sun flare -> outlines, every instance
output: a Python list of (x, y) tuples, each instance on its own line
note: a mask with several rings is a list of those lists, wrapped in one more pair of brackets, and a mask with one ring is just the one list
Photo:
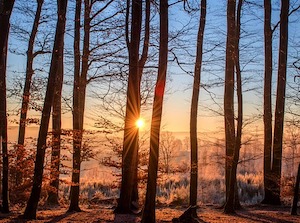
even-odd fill
[(142, 128), (145, 124), (144, 120), (141, 118), (139, 118), (136, 122), (137, 129), (138, 128)]

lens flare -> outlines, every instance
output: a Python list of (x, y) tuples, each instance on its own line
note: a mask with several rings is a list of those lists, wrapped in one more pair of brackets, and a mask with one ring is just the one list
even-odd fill
[(144, 120), (140, 118), (136, 121), (136, 124), (137, 128), (142, 128), (145, 124)]

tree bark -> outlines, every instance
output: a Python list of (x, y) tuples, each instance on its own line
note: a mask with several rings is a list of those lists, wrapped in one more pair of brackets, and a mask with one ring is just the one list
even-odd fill
[[(198, 105), (200, 88), (201, 72), (203, 52), (203, 42), (205, 26), (206, 16), (206, 0), (201, 0), (201, 7), (200, 22), (198, 31), (197, 44), (196, 60), (194, 70), (194, 78), (192, 98), (191, 104), (190, 123), (190, 133), (191, 155), (191, 163), (190, 184), (190, 206), (194, 206), (197, 205), (198, 175), (198, 146), (197, 127)], [(192, 209), (196, 213), (196, 209)]]
[[(79, 207), (80, 181), (80, 176), (81, 154), (83, 135), (84, 112), (85, 108), (85, 100), (87, 80), (88, 64), (90, 52), (89, 48), (90, 40), (90, 24), (91, 20), (90, 16), (92, 4), (89, 0), (84, 0), (84, 29), (83, 52), (81, 64), (81, 73), (80, 70), (80, 66), (79, 69), (78, 73), (74, 73), (74, 87), (73, 110), (73, 163), (72, 180), (72, 184), (70, 194), (70, 205), (68, 211), (82, 211)], [(76, 13), (76, 16), (79, 16), (75, 18), (75, 23), (79, 20), (79, 24), (74, 25), (79, 25), (75, 31), (75, 36), (78, 35), (76, 39), (78, 42), (74, 43), (74, 53), (79, 57), (75, 58), (75, 66), (80, 65), (80, 53), (79, 46), (80, 34), (80, 13)], [(81, 8), (81, 2), (77, 2), (79, 8)], [(76, 10), (80, 10), (76, 6)]]
[(224, 117), (225, 129), (226, 151), (225, 173), (226, 189), (226, 202), (229, 194), (230, 186), (230, 177), (231, 167), (233, 163), (233, 156), (235, 148), (235, 135), (234, 112), (234, 80), (235, 50), (235, 41), (236, 37), (235, 32), (235, 14), (236, 0), (227, 0), (227, 31), (226, 54), (225, 79), (224, 100)]
[(23, 161), (24, 156), (25, 152), (24, 143), (25, 139), (26, 125), (27, 115), (30, 98), (30, 92), (32, 77), (34, 73), (33, 67), (34, 55), (34, 44), (38, 28), (41, 15), (42, 7), (44, 0), (37, 0), (37, 7), (33, 24), (28, 44), (27, 52), (26, 75), (21, 108), (19, 125), (19, 129), (17, 149), (16, 154), (17, 152), (17, 161), (18, 171), (16, 174), (16, 187), (23, 183), (23, 176), (22, 171), (24, 166)]
[(165, 87), (166, 79), (167, 66), (168, 50), (168, 0), (160, 0), (159, 10), (160, 12), (160, 26), (159, 49), (159, 60), (158, 73), (157, 80), (155, 88), (155, 92), (153, 106), (151, 126), (150, 145), (150, 151), (148, 171), (148, 176), (146, 196), (145, 205), (143, 212), (142, 219), (142, 223), (155, 223), (156, 219), (155, 214), (155, 203), (157, 180), (158, 161), (159, 149), (159, 140), (161, 121), (162, 115), (163, 99)]
[(0, 131), (2, 154), (2, 168), (3, 166), (2, 173), (2, 212), (7, 213), (9, 212), (8, 183), (8, 169), (9, 165), (8, 162), (7, 139), (7, 113), (6, 90), (6, 75), (7, 55), (8, 39), (10, 24), (10, 18), (14, 4), (14, 0), (7, 0), (1, 1), (0, 16), (0, 31), (1, 29), (0, 38), (0, 97)]
[[(63, 82), (64, 64), (63, 57), (60, 57), (59, 59), (57, 79), (56, 82), (52, 112), (52, 148), (51, 157), (50, 188), (48, 191), (48, 196), (47, 200), (48, 204), (55, 205), (59, 205), (58, 193), (59, 187), (60, 162), (61, 140), (61, 102)], [(60, 54), (63, 55), (63, 49), (60, 49)]]
[(126, 111), (125, 120), (124, 136), (122, 158), (122, 179), (120, 191), (120, 198), (118, 204), (118, 206), (115, 210), (116, 213), (131, 213), (131, 209), (132, 189), (134, 185), (135, 171), (136, 164), (137, 160), (138, 136), (138, 129), (135, 124), (138, 119), (140, 115), (140, 82), (139, 59), (139, 50), (141, 30), (142, 16), (142, 0), (133, 0), (132, 5), (132, 18), (131, 33), (130, 44), (128, 41), (129, 57), (129, 71), (127, 93)]
[(23, 217), (26, 219), (36, 219), (36, 212), (39, 199), (41, 191), (43, 175), (44, 164), (47, 134), (48, 130), (50, 115), (54, 97), (54, 86), (56, 86), (56, 81), (58, 73), (59, 61), (61, 56), (62, 57), (60, 49), (64, 49), (64, 37), (66, 20), (66, 16), (67, 0), (57, 0), (58, 10), (58, 17), (55, 36), (55, 40), (53, 48), (52, 56), (47, 87), (44, 103), (39, 133), (37, 145), (37, 150), (35, 164), (33, 181), (33, 185), (30, 197), (27, 204)]
[(79, 207), (79, 197), (76, 195), (79, 195), (79, 184), (77, 187), (76, 182), (79, 182), (79, 173), (74, 169), (78, 169), (78, 163), (76, 157), (79, 157), (79, 164), (80, 162), (80, 153), (81, 143), (80, 138), (82, 138), (80, 128), (80, 99), (79, 101), (80, 95), (80, 66), (81, 68), (80, 61), (81, 61), (80, 56), (80, 26), (81, 8), (82, 0), (76, 0), (75, 17), (74, 24), (75, 22), (74, 35), (74, 46), (73, 44), (74, 52), (74, 74), (73, 97), (73, 161), (72, 178), (72, 182), (70, 194), (70, 201), (69, 211), (82, 211)]
[(297, 215), (297, 206), (299, 199), (299, 192), (300, 176), (300, 163), (298, 166), (298, 170), (296, 180), (294, 191), (293, 203), (292, 204), (291, 215)]
[(282, 145), (283, 135), (284, 115), (285, 99), (286, 83), (286, 75), (287, 63), (288, 29), (289, 0), (282, 0), (281, 3), (280, 26), (280, 35), (278, 67), (278, 73), (277, 90), (276, 99), (275, 116), (273, 150), (272, 181), (273, 186), (272, 191), (272, 204), (276, 205), (280, 205), (281, 203), (280, 199), (281, 183), (282, 155)]
[(271, 193), (272, 187), (271, 185), (272, 181), (271, 167), (272, 135), (272, 97), (271, 93), (272, 85), (272, 73), (273, 67), (272, 62), (273, 58), (272, 49), (272, 41), (271, 18), (271, 0), (264, 0), (264, 48), (265, 60), (264, 83), (264, 191), (265, 193), (264, 200), (261, 202), (267, 204), (272, 204), (272, 198)]
[[(144, 39), (143, 48), (141, 57), (139, 61), (139, 86), (141, 86), (141, 80), (145, 64), (148, 57), (149, 42), (150, 34), (150, 0), (146, 0), (145, 3), (145, 18), (144, 27), (145, 25)], [(138, 145), (136, 159), (134, 165), (135, 165), (134, 170), (134, 184), (132, 194), (131, 202), (136, 204), (137, 206), (138, 204), (138, 198), (139, 200), (138, 191), (138, 169), (139, 157), (138, 153), (139, 149), (139, 142)], [(140, 109), (138, 112), (140, 118)], [(141, 101), (141, 96), (141, 94), (139, 97)], [(138, 209), (138, 206), (134, 207)], [(140, 101), (140, 104), (141, 106), (141, 102)], [(136, 137), (139, 137), (139, 133), (138, 136)]]
[(230, 172), (230, 177), (228, 198), (224, 207), (224, 213), (234, 213), (236, 207), (239, 207), (239, 203), (237, 189), (237, 184), (236, 177), (238, 161), (239, 161), (239, 156), (241, 145), (242, 128), (243, 122), (243, 105), (242, 86), (241, 71), (240, 67), (239, 48), (240, 31), (241, 21), (241, 12), (242, 8), (243, 0), (239, 0), (238, 2), (236, 20), (235, 35), (235, 53), (234, 55), (236, 72), (237, 92), (238, 117), (237, 120), (237, 129), (235, 139), (235, 144), (234, 151), (233, 160)]

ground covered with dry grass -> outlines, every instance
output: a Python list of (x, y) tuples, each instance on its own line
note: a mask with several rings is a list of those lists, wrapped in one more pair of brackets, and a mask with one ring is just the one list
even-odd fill
[[(62, 222), (100, 222), (131, 223), (140, 222), (142, 216), (125, 215), (119, 214), (115, 215), (111, 206), (97, 204), (97, 205), (82, 206), (83, 211), (78, 213), (66, 213), (66, 208), (48, 208), (40, 209), (37, 214), (37, 220), (31, 221), (25, 221), (18, 217), (22, 214), (22, 210), (12, 210), (10, 214), (0, 214), (0, 221), (5, 223), (14, 222), (41, 222), (45, 223), (47, 222), (51, 223)], [(300, 216), (294, 216), (290, 215), (290, 207), (286, 206), (275, 207), (271, 206), (262, 205), (248, 206), (239, 211), (234, 215), (225, 215), (222, 210), (213, 205), (201, 205), (198, 211), (198, 217), (205, 222), (211, 222), (215, 223), (220, 222), (224, 223), (228, 222), (232, 223), (237, 222), (252, 222), (275, 223), (275, 222), (282, 223), (287, 223), (300, 222)], [(172, 222), (172, 219), (180, 216), (185, 209), (180, 207), (159, 207), (156, 212), (157, 216), (157, 222)]]

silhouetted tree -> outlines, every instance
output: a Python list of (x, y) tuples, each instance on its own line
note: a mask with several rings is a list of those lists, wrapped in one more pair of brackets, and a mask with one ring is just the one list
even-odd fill
[(24, 149), (25, 134), (26, 130), (27, 116), (29, 104), (30, 96), (30, 92), (32, 77), (34, 73), (33, 64), (34, 58), (44, 51), (34, 51), (34, 45), (40, 22), (42, 7), (45, 0), (37, 0), (37, 7), (33, 24), (28, 43), (27, 53), (26, 73), (25, 82), (23, 92), (22, 102), (20, 115), (19, 130), (17, 149), (16, 154), (17, 152), (17, 160), (18, 170), (16, 174), (16, 186), (22, 185), (23, 178), (22, 173), (23, 167)]
[(265, 62), (264, 79), (264, 188), (265, 196), (262, 202), (268, 204), (272, 202), (272, 195), (271, 191), (272, 187), (271, 184), (272, 182), (271, 167), (272, 135), (272, 96), (271, 92), (272, 86), (273, 55), (272, 50), (272, 40), (271, 17), (271, 13), (272, 9), (271, 4), (271, 0), (264, 0), (264, 58)]
[(198, 222), (197, 209), (198, 179), (198, 144), (197, 129), (198, 105), (200, 88), (201, 76), (201, 72), (203, 53), (203, 42), (205, 26), (206, 18), (206, 0), (201, 0), (201, 7), (200, 20), (198, 32), (197, 41), (196, 60), (194, 70), (194, 77), (192, 98), (191, 102), (190, 121), (190, 131), (191, 159), (190, 182), (190, 199), (189, 203), (190, 205), (189, 209), (182, 214), (176, 221), (183, 222)]
[[(62, 133), (61, 125), (61, 115), (62, 111), (61, 107), (62, 93), (63, 82), (64, 70), (64, 62), (63, 57), (59, 57), (58, 68), (57, 73), (58, 71), (56, 82), (52, 112), (52, 146), (51, 157), (50, 180), (50, 186), (48, 192), (48, 196), (47, 200), (48, 204), (57, 205), (59, 204), (58, 195), (59, 186), (60, 162), (61, 140), (61, 131)], [(60, 49), (60, 54), (63, 55), (63, 48)]]
[(230, 188), (230, 176), (231, 168), (233, 161), (233, 157), (235, 146), (235, 135), (234, 112), (234, 77), (235, 55), (235, 41), (236, 37), (235, 30), (235, 26), (236, 16), (235, 18), (236, 0), (227, 0), (227, 31), (226, 54), (225, 78), (224, 99), (224, 117), (225, 129), (226, 151), (225, 175), (226, 183), (226, 200), (227, 200)]
[(288, 44), (288, 26), (289, 4), (289, 0), (281, 0), (280, 28), (280, 33), (278, 65), (277, 91), (276, 94), (275, 119), (274, 127), (273, 148), (273, 160), (271, 174), (272, 172), (272, 200), (272, 204), (277, 205), (281, 204), (280, 196), (281, 186), (281, 180), (282, 158), (282, 148), (283, 132), (285, 103), (286, 81), (287, 58)]
[(9, 166), (8, 162), (7, 139), (7, 113), (6, 90), (6, 70), (8, 39), (10, 24), (10, 18), (15, 0), (2, 0), (0, 3), (0, 31), (1, 29), (0, 38), (0, 136), (0, 140), (2, 151), (2, 168), (3, 166), (2, 173), (2, 212), (7, 213), (9, 212), (8, 183), (8, 166)]
[(166, 79), (167, 68), (168, 48), (168, 0), (160, 0), (159, 6), (160, 18), (160, 26), (159, 49), (159, 56), (158, 73), (157, 80), (155, 88), (155, 92), (153, 105), (151, 126), (150, 137), (150, 150), (148, 171), (148, 175), (146, 197), (142, 218), (142, 223), (155, 223), (156, 219), (155, 214), (155, 203), (157, 180), (158, 163), (159, 147), (159, 139), (161, 122), (162, 114), (163, 101)]
[[(129, 42), (128, 33), (126, 41), (128, 46), (129, 54), (129, 70), (127, 92), (126, 112), (125, 119), (124, 136), (122, 158), (122, 179), (120, 191), (120, 198), (118, 204), (118, 206), (115, 211), (117, 213), (131, 213), (131, 203), (132, 193), (133, 191), (129, 188), (133, 188), (134, 184), (135, 167), (134, 163), (138, 162), (137, 161), (138, 135), (138, 130), (136, 123), (140, 115), (140, 78), (141, 80), (139, 69), (139, 51), (141, 30), (142, 16), (142, 0), (132, 0), (132, 7), (131, 32), (131, 37)], [(130, 5), (127, 1), (127, 11)], [(128, 18), (128, 12), (127, 15)]]
[(239, 204), (238, 198), (236, 177), (238, 161), (239, 161), (239, 156), (241, 145), (242, 128), (243, 122), (243, 105), (242, 88), (241, 71), (240, 67), (239, 46), (240, 33), (241, 19), (241, 12), (242, 8), (243, 0), (239, 0), (238, 3), (236, 15), (235, 35), (234, 56), (234, 60), (236, 73), (237, 91), (237, 104), (238, 108), (237, 121), (237, 128), (235, 137), (235, 141), (234, 152), (231, 163), (230, 169), (229, 188), (228, 195), (224, 209), (224, 213), (234, 213), (235, 207), (237, 202)]
[(66, 19), (67, 0), (57, 0), (57, 15), (58, 17), (56, 29), (55, 38), (52, 55), (47, 88), (44, 103), (39, 133), (37, 145), (37, 151), (36, 155), (34, 173), (32, 190), (23, 216), (26, 219), (35, 219), (37, 207), (40, 196), (42, 184), (45, 154), (46, 146), (46, 142), (50, 117), (51, 109), (52, 108), (56, 84), (59, 67), (60, 57), (63, 57), (61, 48), (62, 50), (64, 47), (64, 38)]

